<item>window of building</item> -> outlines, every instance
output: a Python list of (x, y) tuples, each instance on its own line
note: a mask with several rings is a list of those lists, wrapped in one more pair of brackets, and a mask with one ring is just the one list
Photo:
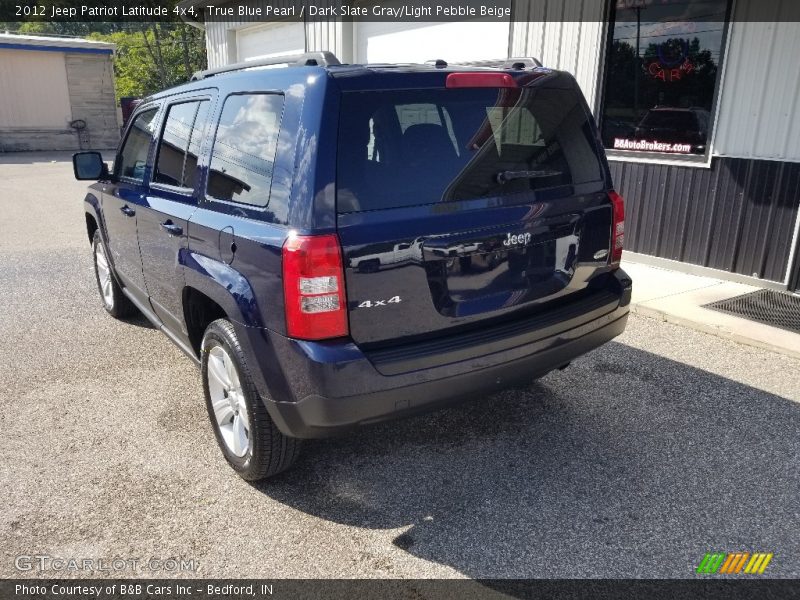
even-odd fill
[(225, 101), (213, 148), (208, 177), (208, 195), (215, 199), (263, 207), (268, 204), (284, 100), (283, 96), (274, 94), (242, 94), (229, 96)]
[(711, 137), (731, 0), (617, 0), (612, 12), (611, 31), (606, 65), (605, 88), (601, 113), (601, 128), (603, 143), (607, 149), (624, 153), (639, 152), (673, 155), (707, 155)]
[(155, 172), (153, 178), (154, 182), (185, 188), (193, 189), (196, 182), (197, 160), (200, 143), (203, 138), (209, 103), (208, 101), (193, 101), (170, 106), (168, 112), (159, 146)]
[(139, 182), (143, 181), (150, 145), (153, 139), (155, 127), (156, 108), (152, 108), (137, 115), (130, 128), (124, 144), (119, 154), (118, 163), (115, 167), (115, 174), (120, 177)]

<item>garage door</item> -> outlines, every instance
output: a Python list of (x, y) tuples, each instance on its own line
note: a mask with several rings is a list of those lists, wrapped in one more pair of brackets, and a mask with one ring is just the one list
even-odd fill
[(376, 22), (361, 22), (356, 24), (356, 62), (381, 63), (379, 62), (421, 62), (440, 58), (450, 62), (486, 60), (508, 57), (509, 37), (509, 22), (505, 21), (491, 22), (419, 23)]
[(67, 128), (67, 124), (72, 118), (64, 54), (60, 52), (0, 49), (0, 128), (31, 127), (38, 129), (54, 128), (62, 130)]
[(296, 54), (305, 52), (305, 28), (302, 22), (297, 23), (275, 24), (248, 28), (237, 31), (237, 52), (239, 61), (252, 60), (259, 58), (263, 58)]

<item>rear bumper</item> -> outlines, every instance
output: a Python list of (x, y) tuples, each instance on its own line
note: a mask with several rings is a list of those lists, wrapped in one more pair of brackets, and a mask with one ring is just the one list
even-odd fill
[(445, 364), (431, 356), (430, 366), (420, 364), (418, 356), (412, 363), (416, 368), (407, 372), (387, 375), (387, 367), (349, 342), (315, 343), (292, 340), (266, 330), (249, 329), (246, 333), (261, 367), (253, 373), (269, 413), (281, 431), (291, 437), (314, 438), (339, 434), (361, 425), (393, 419), (433, 409), (454, 401), (485, 395), (506, 388), (528, 383), (613, 339), (624, 331), (628, 318), (631, 284), (626, 274), (619, 269), (614, 276), (615, 299), (601, 314), (593, 313), (591, 320), (577, 317), (563, 322), (558, 332), (551, 335), (553, 324), (541, 330), (545, 335), (533, 340), (529, 332), (518, 335), (519, 345), (505, 343), (499, 352), (496, 338), (482, 346), (485, 353), (465, 358), (461, 348), (453, 357), (465, 359)]

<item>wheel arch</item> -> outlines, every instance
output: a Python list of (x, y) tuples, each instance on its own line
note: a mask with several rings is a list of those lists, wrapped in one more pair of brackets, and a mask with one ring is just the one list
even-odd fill
[(96, 196), (88, 193), (84, 200), (84, 205), (85, 219), (89, 243), (92, 243), (95, 231), (100, 230), (100, 203)]
[(220, 304), (206, 294), (193, 287), (187, 286), (183, 288), (182, 302), (184, 317), (190, 344), (196, 356), (200, 356), (202, 338), (209, 324), (214, 321), (221, 318), (230, 318)]
[(206, 326), (215, 319), (222, 318), (250, 327), (263, 327), (257, 306), (254, 291), (245, 277), (229, 265), (209, 257), (189, 252), (185, 260), (185, 285), (182, 295), (185, 322), (192, 346), (199, 356), (200, 342)]

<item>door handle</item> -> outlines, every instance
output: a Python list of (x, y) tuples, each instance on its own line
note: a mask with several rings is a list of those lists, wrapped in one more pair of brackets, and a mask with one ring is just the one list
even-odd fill
[(161, 222), (161, 227), (171, 235), (178, 236), (182, 235), (183, 229), (179, 226), (174, 224), (171, 220), (168, 220), (162, 223)]
[(124, 215), (128, 217), (132, 217), (136, 215), (135, 210), (126, 205), (120, 208), (120, 210)]

